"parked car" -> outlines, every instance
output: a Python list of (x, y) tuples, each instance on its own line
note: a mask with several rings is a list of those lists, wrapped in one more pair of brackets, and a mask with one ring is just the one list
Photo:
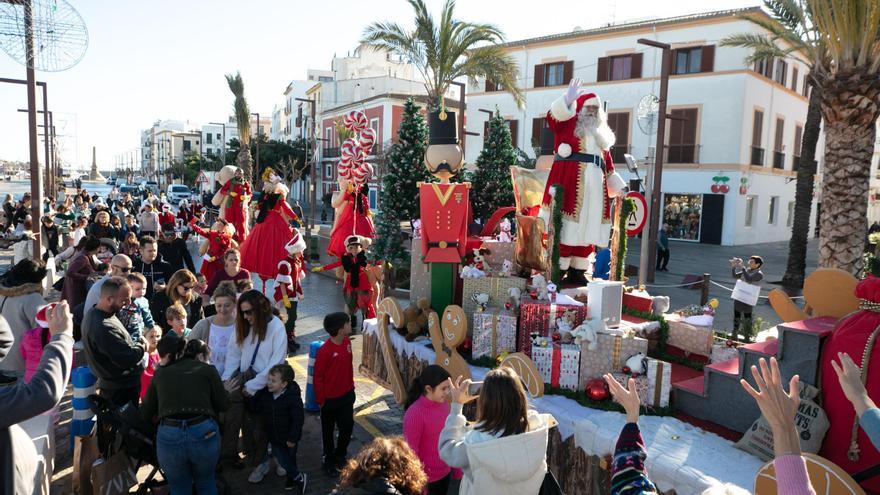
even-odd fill
[(187, 186), (180, 184), (172, 184), (168, 186), (166, 192), (166, 196), (170, 202), (177, 205), (182, 199), (191, 200), (192, 194), (191, 190)]
[(140, 197), (142, 191), (140, 187), (136, 185), (122, 185), (119, 190), (121, 194), (130, 193), (134, 197)]
[(143, 181), (141, 184), (142, 190), (148, 190), (154, 193), (153, 194), (158, 196), (160, 190), (158, 182), (154, 181)]

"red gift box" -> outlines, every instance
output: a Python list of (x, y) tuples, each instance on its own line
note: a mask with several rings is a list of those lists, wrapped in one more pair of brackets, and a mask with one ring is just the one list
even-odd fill
[(527, 295), (521, 300), (520, 313), (520, 327), (517, 350), (531, 356), (531, 334), (535, 333), (544, 337), (550, 337), (556, 326), (556, 319), (561, 317), (567, 311), (574, 310), (576, 314), (575, 322), (572, 329), (581, 324), (587, 317), (587, 306), (559, 304), (541, 300), (533, 300)]
[(631, 310), (649, 313), (651, 313), (653, 300), (651, 298), (624, 292), (622, 302), (623, 306)]

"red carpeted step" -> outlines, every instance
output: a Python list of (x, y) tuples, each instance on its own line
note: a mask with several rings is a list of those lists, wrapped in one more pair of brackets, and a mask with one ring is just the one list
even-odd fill
[(788, 331), (793, 331), (816, 334), (821, 337), (826, 337), (832, 332), (837, 322), (837, 317), (820, 317), (794, 322), (783, 323), (777, 326), (780, 334), (784, 329)]
[(674, 389), (680, 389), (700, 396), (704, 396), (704, 381), (705, 379), (703, 375), (696, 377), (691, 379), (685, 380), (675, 383), (672, 385)]
[(739, 376), (739, 361), (738, 357), (733, 359), (708, 365), (706, 368), (721, 373), (733, 376)]
[(674, 415), (677, 419), (695, 426), (701, 429), (715, 434), (730, 441), (735, 442), (742, 438), (743, 434), (727, 428), (707, 420), (702, 420), (678, 411)]
[(670, 363), (671, 369), (671, 383), (674, 384), (683, 381), (698, 377), (702, 377), (704, 373), (703, 371), (694, 369), (690, 367), (675, 363)]
[(773, 339), (762, 342), (746, 344), (741, 347), (757, 354), (762, 354), (769, 357), (772, 356), (777, 356), (778, 348), (778, 339)]

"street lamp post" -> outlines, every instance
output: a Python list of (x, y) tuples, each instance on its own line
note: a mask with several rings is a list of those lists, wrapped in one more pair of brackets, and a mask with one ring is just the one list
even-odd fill
[(310, 170), (311, 180), (309, 196), (311, 219), (308, 223), (307, 234), (309, 247), (311, 250), (311, 241), (312, 231), (316, 224), (316, 164), (317, 154), (315, 149), (310, 157), (309, 154), (309, 144), (315, 135), (316, 102), (314, 99), (300, 98), (295, 98), (296, 101), (305, 102), (310, 104), (310, 112), (311, 130), (309, 133), (309, 137), (306, 141), (306, 156), (310, 158)]
[(256, 173), (253, 178), (256, 179), (256, 175), (260, 173), (259, 153), (260, 143), (260, 128), (261, 130), (260, 121), (260, 115), (257, 111), (257, 113), (251, 113), (251, 115), (256, 115), (257, 121), (256, 149), (255, 151), (256, 155), (255, 159)]

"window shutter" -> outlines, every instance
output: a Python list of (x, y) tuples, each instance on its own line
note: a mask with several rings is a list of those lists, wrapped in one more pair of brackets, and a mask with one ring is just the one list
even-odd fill
[(518, 120), (509, 120), (508, 123), (511, 136), (511, 142), (513, 147), (516, 148), (518, 147)]
[(715, 45), (707, 45), (702, 47), (701, 54), (701, 63), (700, 72), (712, 72), (714, 69)]
[(544, 87), (545, 85), (544, 71), (545, 67), (543, 64), (536, 64), (534, 71), (534, 87), (537, 88)]
[(597, 82), (608, 81), (608, 69), (609, 57), (601, 57), (598, 59), (597, 70)]
[(642, 77), (643, 55), (642, 53), (636, 53), (631, 56), (631, 79), (639, 79)]
[(797, 88), (799, 80), (799, 71), (797, 67), (793, 67), (792, 71), (792, 85), (791, 90), (796, 93), (797, 93)]
[(487, 92), (491, 92), (496, 91), (496, 86), (495, 82), (491, 81), (490, 79), (486, 79), (485, 84), (485, 91)]
[(775, 135), (774, 151), (782, 152), (783, 148), (784, 121), (785, 119), (777, 118), (776, 124)]
[(563, 84), (567, 85), (573, 77), (573, 61), (568, 61), (564, 63), (563, 70)]
[(546, 126), (546, 118), (533, 118), (531, 141), (533, 147), (540, 147), (540, 143), (541, 133), (542, 128)]
[(696, 144), (697, 123), (698, 117), (698, 110), (694, 108), (695, 109), (687, 109), (683, 110), (683, 117), (686, 119), (683, 123), (683, 137), (682, 144)]
[(756, 110), (754, 115), (753, 126), (753, 131), (752, 146), (759, 148), (761, 147), (762, 134), (763, 120), (763, 112)]

